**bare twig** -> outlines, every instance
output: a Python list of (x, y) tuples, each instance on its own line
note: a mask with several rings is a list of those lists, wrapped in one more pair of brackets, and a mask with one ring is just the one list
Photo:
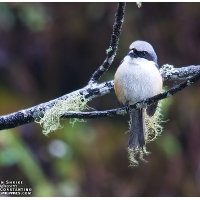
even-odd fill
[(104, 73), (108, 70), (112, 63), (116, 54), (118, 47), (119, 38), (121, 31), (122, 26), (124, 19), (125, 9), (126, 3), (118, 3), (117, 11), (116, 16), (116, 20), (113, 26), (113, 32), (112, 34), (109, 48), (107, 50), (107, 56), (105, 60), (101, 66), (95, 71), (91, 78), (89, 82), (89, 84), (96, 83)]

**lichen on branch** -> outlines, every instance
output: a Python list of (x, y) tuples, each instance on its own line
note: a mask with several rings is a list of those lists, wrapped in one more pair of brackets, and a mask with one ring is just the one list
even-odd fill
[(62, 128), (62, 126), (60, 123), (61, 116), (66, 112), (69, 111), (82, 111), (88, 108), (87, 104), (88, 100), (89, 99), (87, 99), (77, 91), (78, 92), (75, 92), (66, 99), (64, 100), (58, 100), (53, 107), (47, 110), (43, 113), (43, 117), (40, 117), (34, 121), (38, 123), (43, 127), (43, 134), (47, 135), (49, 133), (58, 129)]

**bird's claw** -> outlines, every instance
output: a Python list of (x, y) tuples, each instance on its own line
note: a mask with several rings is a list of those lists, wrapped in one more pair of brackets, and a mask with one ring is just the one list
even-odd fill
[(129, 113), (130, 109), (131, 111), (130, 105), (128, 100), (125, 104), (126, 112)]

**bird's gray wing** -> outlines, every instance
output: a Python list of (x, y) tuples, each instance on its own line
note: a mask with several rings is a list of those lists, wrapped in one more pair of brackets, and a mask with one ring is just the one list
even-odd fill
[(159, 102), (156, 102), (148, 106), (147, 107), (146, 111), (149, 116), (152, 117), (155, 113), (158, 103)]

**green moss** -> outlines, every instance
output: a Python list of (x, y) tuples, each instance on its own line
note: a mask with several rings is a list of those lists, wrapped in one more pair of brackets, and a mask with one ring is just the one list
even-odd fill
[[(88, 108), (87, 104), (88, 100), (83, 97), (83, 96), (78, 93), (80, 92), (74, 92), (73, 95), (72, 95), (65, 100), (60, 100), (51, 108), (45, 112), (43, 117), (42, 117), (37, 121), (36, 122), (40, 124), (43, 128), (43, 134), (47, 135), (49, 133), (58, 129), (62, 128), (61, 124), (60, 123), (60, 118), (65, 112), (70, 111), (81, 111)], [(83, 121), (75, 118), (73, 122), (72, 120), (71, 123), (75, 123), (77, 121)]]

